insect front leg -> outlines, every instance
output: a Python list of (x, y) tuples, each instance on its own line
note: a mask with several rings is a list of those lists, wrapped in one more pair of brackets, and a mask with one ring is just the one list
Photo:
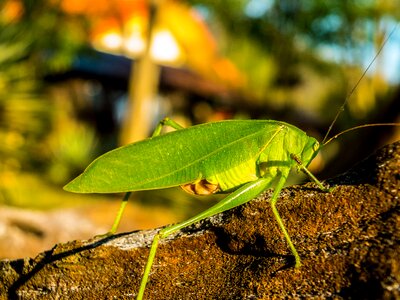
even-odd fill
[(299, 157), (294, 154), (290, 154), (291, 158), (298, 164), (299, 168), (309, 176), (318, 186), (321, 190), (325, 192), (329, 192), (332, 191), (333, 188), (328, 188), (323, 185), (310, 171), (306, 168), (302, 162)]

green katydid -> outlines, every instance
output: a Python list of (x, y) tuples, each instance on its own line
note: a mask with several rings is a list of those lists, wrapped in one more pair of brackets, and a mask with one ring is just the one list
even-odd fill
[[(212, 207), (192, 218), (181, 223), (163, 228), (154, 239), (138, 296), (139, 300), (143, 293), (158, 244), (159, 240), (191, 224), (249, 201), (270, 187), (273, 182), (277, 182), (271, 201), (273, 212), (295, 258), (296, 266), (300, 266), (300, 258), (288, 234), (281, 218), (275, 206), (279, 194), (289, 174), (290, 169), (297, 165), (309, 174), (323, 190), (328, 190), (305, 168), (315, 156), (320, 148), (316, 139), (307, 136), (305, 132), (287, 123), (275, 121), (255, 120), (233, 120), (202, 124), (184, 129), (170, 119), (164, 119), (157, 128), (153, 137), (111, 151), (96, 159), (81, 175), (64, 187), (68, 191), (86, 193), (102, 193), (125, 192), (165, 188), (175, 186), (181, 186), (187, 191), (203, 194), (209, 194), (219, 191), (232, 193)], [(162, 135), (158, 135), (163, 125), (171, 126), (178, 130)], [(122, 213), (121, 209), (112, 228), (112, 234), (116, 230)], [(127, 203), (125, 198), (123, 205)]]
[[(317, 154), (321, 147), (317, 140), (296, 127), (283, 122), (268, 120), (232, 120), (209, 123), (184, 128), (167, 118), (159, 123), (152, 137), (111, 151), (101, 156), (91, 163), (84, 172), (64, 187), (68, 191), (82, 193), (108, 193), (127, 192), (110, 232), (115, 233), (131, 191), (159, 189), (180, 185), (187, 192), (206, 195), (221, 192), (230, 193), (227, 197), (203, 212), (183, 222), (163, 228), (154, 237), (137, 296), (137, 299), (142, 299), (156, 253), (159, 241), (177, 231), (201, 220), (250, 201), (274, 184), (274, 191), (270, 201), (273, 213), (295, 259), (295, 267), (301, 266), (300, 257), (287, 231), (276, 207), (279, 194), (285, 183), (291, 169), (295, 167), (305, 172), (324, 191), (330, 191), (306, 168)], [(161, 135), (162, 126), (172, 126), (176, 131)], [(398, 124), (373, 124), (377, 125), (400, 125)], [(347, 103), (347, 97), (343, 106)]]

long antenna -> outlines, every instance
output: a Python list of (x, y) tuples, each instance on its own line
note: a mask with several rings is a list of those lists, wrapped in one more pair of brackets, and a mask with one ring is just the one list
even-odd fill
[(325, 145), (329, 143), (341, 135), (354, 130), (362, 128), (380, 126), (400, 126), (400, 123), (374, 123), (372, 124), (367, 124), (361, 125), (347, 129), (335, 135), (327, 140), (323, 145)]
[[(396, 24), (389, 34), (385, 39), (372, 60), (364, 71), (362, 75), (354, 86), (348, 94), (343, 103), (339, 109), (334, 119), (330, 125), (324, 138), (322, 142), (324, 145), (331, 131), (339, 116), (344, 110), (345, 106), (346, 106), (349, 99), (353, 94), (359, 85), (361, 81), (365, 76), (368, 71), (382, 51), (384, 47), (396, 30), (398, 26), (398, 24)], [(335, 137), (329, 140), (329, 141), (333, 140)], [(367, 127), (365, 126), (360, 126), (363, 127)]]

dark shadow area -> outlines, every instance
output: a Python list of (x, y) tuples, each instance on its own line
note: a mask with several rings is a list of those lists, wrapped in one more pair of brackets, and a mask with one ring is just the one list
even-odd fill
[(384, 290), (379, 280), (372, 278), (363, 278), (362, 274), (358, 271), (354, 268), (356, 267), (350, 266), (346, 275), (345, 276), (350, 279), (351, 285), (339, 291), (338, 295), (346, 299), (379, 299), (384, 294)]

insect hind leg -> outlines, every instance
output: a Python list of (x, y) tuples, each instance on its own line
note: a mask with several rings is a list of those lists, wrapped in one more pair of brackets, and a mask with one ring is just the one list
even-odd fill
[(177, 130), (184, 129), (184, 127), (178, 124), (178, 123), (171, 119), (167, 117), (166, 117), (160, 121), (156, 127), (152, 135), (152, 137), (159, 136), (163, 127), (167, 126)]

